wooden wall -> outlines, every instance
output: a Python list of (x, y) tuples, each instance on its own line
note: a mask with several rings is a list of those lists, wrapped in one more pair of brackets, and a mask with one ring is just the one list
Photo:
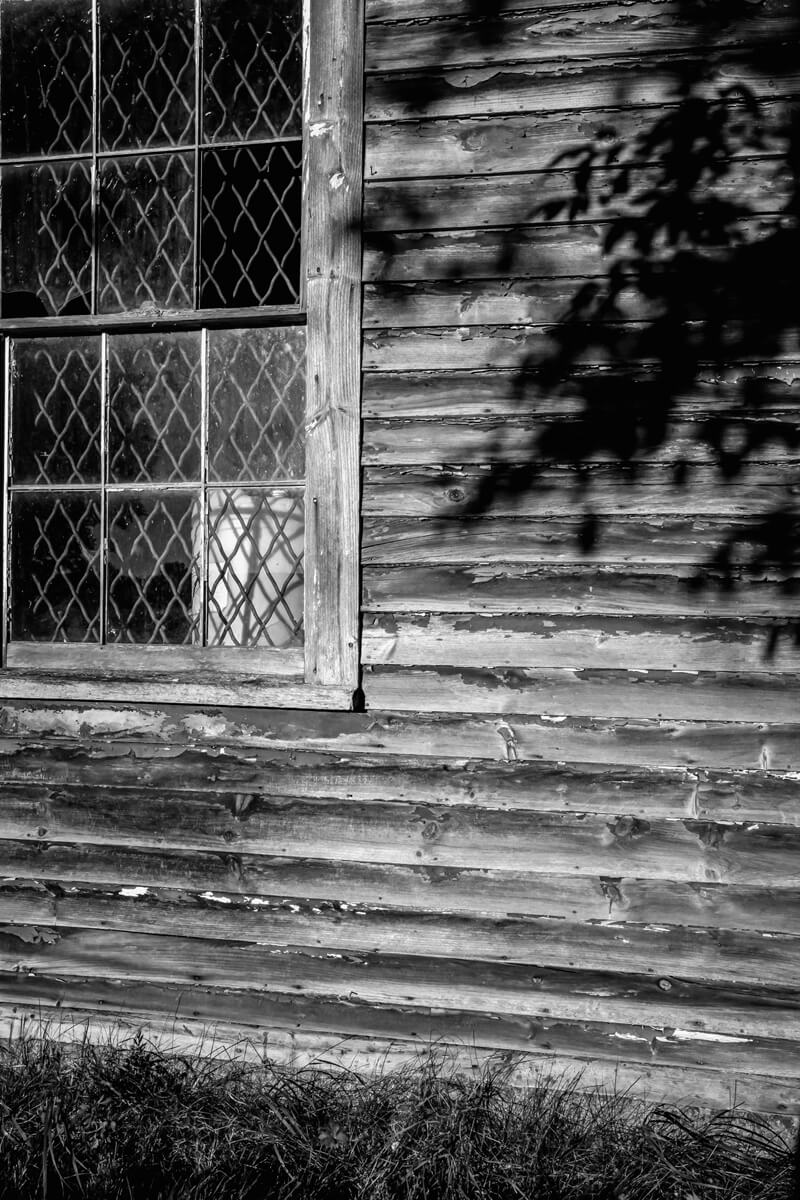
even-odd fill
[[(705, 551), (795, 480), (796, 454), (770, 450), (734, 491), (701, 461), (690, 494), (672, 488), (670, 463), (690, 443), (680, 429), (645, 472), (640, 489), (623, 489), (608, 461), (591, 465), (606, 535), (591, 556), (581, 553), (574, 535), (582, 517), (567, 467), (552, 466), (548, 489), (498, 503), (477, 520), (458, 514), (493, 463), (514, 460), (531, 429), (511, 386), (520, 360), (583, 279), (601, 271), (595, 224), (543, 227), (529, 220), (530, 200), (565, 186), (550, 160), (609, 120), (632, 130), (670, 100), (672, 58), (686, 54), (683, 28), (666, 2), (495, 4), (501, 35), (483, 39), (466, 0), (368, 0), (364, 263), (363, 714), (4, 704), (0, 724), (0, 1020), (12, 1032), (43, 1015), (102, 1028), (126, 1021), (183, 1041), (244, 1036), (282, 1057), (394, 1065), (432, 1038), (457, 1046), (466, 1066), (493, 1050), (514, 1057), (521, 1082), (541, 1065), (679, 1101), (800, 1113), (800, 764), (797, 651), (783, 638), (768, 659), (765, 639), (795, 610), (769, 571), (734, 591), (689, 595), (684, 583)], [(786, 386), (780, 421), (795, 422), (797, 363), (789, 358), (702, 377), (683, 414), (689, 426), (714, 411), (740, 373), (766, 371)], [(793, 81), (752, 80), (774, 106)], [(498, 268), (498, 250), (514, 241), (515, 280)], [(780, 5), (754, 5), (754, 19), (781, 21)], [(737, 187), (746, 187), (756, 165), (744, 160)]]

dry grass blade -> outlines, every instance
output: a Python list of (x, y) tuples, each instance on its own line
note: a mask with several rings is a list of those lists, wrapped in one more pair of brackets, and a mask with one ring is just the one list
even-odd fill
[(246, 1065), (216, 1054), (206, 1059), (169, 1056), (135, 1036), (128, 1044), (81, 1044), (69, 1051), (49, 1040), (22, 1040), (0, 1057), (0, 1200), (266, 1200), (498, 1200), (758, 1200), (790, 1200), (793, 1163), (787, 1139), (769, 1123), (737, 1113), (700, 1116), (669, 1108), (648, 1109), (625, 1096), (582, 1092), (575, 1078), (544, 1077), (524, 1095), (509, 1087), (509, 1064), (493, 1061), (468, 1076), (453, 1073), (445, 1053), (430, 1052), (403, 1070), (366, 1077), (322, 1063), (297, 1071), (265, 1061)]

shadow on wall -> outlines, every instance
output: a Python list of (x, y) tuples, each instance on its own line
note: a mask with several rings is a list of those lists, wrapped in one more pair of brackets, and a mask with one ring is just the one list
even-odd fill
[[(679, 491), (678, 511), (691, 512), (699, 490), (710, 486), (737, 500), (732, 517), (690, 584), (694, 588), (747, 586), (747, 579), (771, 576), (800, 601), (799, 336), (798, 275), (800, 271), (800, 100), (790, 98), (800, 82), (800, 0), (678, 0), (670, 6), (672, 30), (683, 36), (680, 55), (666, 54), (641, 69), (669, 73), (669, 103), (640, 110), (632, 132), (630, 71), (592, 140), (560, 153), (548, 166), (568, 172), (563, 194), (531, 197), (514, 226), (492, 232), (493, 274), (512, 287), (538, 277), (570, 274), (569, 262), (559, 266), (557, 232), (596, 239), (597, 274), (569, 279), (561, 319), (524, 337), (512, 375), (513, 411), (523, 417), (524, 439), (501, 428), (487, 436), (484, 471), (461, 511), (477, 519), (522, 493), (552, 497), (552, 466), (569, 467), (569, 490), (583, 516), (577, 537), (586, 553), (601, 543), (612, 517), (603, 514), (596, 465), (636, 490), (641, 513), (649, 511), (645, 490), (655, 462)], [(501, 47), (510, 25), (487, 0), (472, 0), (460, 37), (472, 37), (478, 62), (482, 46)], [(421, 118), (448, 86), (442, 73), (398, 82), (396, 100)], [(775, 624), (770, 649), (786, 631), (800, 645), (800, 622)], [(389, 262), (397, 239), (379, 233), (373, 244)], [(452, 263), (451, 279), (470, 279), (470, 261)], [(406, 214), (425, 227), (418, 203), (407, 196)], [(449, 28), (443, 31), (442, 62), (448, 61)]]

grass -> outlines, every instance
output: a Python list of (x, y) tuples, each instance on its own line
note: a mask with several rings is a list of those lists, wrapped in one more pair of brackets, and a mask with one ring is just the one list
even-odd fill
[(552, 1079), (522, 1095), (508, 1087), (502, 1067), (487, 1065), (474, 1079), (452, 1074), (441, 1056), (423, 1055), (413, 1069), (369, 1077), (320, 1065), (303, 1069), (165, 1054), (138, 1036), (123, 1044), (85, 1042), (71, 1049), (55, 1041), (26, 1038), (0, 1048), (0, 1200), (85, 1198), (100, 1200), (451, 1200), (783, 1200), (794, 1195), (788, 1138), (771, 1123), (735, 1113), (693, 1118), (677, 1109), (637, 1105), (623, 1097), (579, 1092), (574, 1085)]

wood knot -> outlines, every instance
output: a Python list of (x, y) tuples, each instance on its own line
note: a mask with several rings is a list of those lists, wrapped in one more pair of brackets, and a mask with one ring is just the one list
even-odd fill
[(613, 822), (607, 822), (608, 827), (616, 840), (623, 841), (629, 841), (650, 831), (650, 822), (629, 815), (625, 815), (616, 818)]

